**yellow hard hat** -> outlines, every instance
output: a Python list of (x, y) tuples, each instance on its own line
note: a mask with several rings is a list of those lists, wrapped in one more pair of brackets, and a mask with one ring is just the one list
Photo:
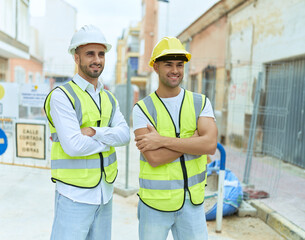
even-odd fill
[(191, 54), (185, 50), (185, 49), (181, 43), (180, 40), (174, 37), (164, 37), (157, 43), (153, 50), (149, 64), (150, 67), (153, 67), (153, 63), (159, 58), (168, 55), (183, 55), (186, 57), (185, 60), (186, 62), (190, 60), (191, 58)]

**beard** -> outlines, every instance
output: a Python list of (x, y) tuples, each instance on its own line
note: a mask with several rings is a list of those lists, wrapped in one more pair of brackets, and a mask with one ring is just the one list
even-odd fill
[[(81, 60), (80, 58), (80, 61), (79, 66), (81, 71), (86, 75), (91, 78), (98, 78), (101, 74), (103, 70), (103, 66), (100, 64), (95, 64), (95, 63), (88, 65), (90, 66), (88, 67), (87, 65), (82, 65)], [(95, 66), (100, 67), (99, 70), (90, 71), (90, 69), (88, 68), (92, 66)]]

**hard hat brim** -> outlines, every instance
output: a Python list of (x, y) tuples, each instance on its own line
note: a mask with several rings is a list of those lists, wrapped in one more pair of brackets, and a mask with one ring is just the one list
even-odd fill
[(72, 45), (71, 44), (68, 50), (69, 53), (73, 55), (75, 54), (75, 51), (77, 47), (84, 45), (90, 44), (92, 43), (104, 45), (106, 47), (105, 49), (105, 53), (110, 51), (110, 50), (112, 47), (112, 45), (107, 43), (103, 43), (91, 42), (81, 42), (83, 43), (79, 43)]
[(149, 65), (151, 67), (153, 67), (153, 65), (156, 59), (157, 59), (164, 56), (169, 55), (175, 54), (180, 55), (185, 55), (187, 59), (186, 63), (187, 62), (190, 61), (191, 57), (191, 54), (188, 52), (184, 50), (178, 49), (169, 49), (162, 51), (162, 53), (157, 56), (153, 59), (150, 60)]

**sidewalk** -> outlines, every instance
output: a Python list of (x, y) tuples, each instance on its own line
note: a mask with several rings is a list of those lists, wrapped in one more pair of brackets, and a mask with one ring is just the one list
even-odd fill
[[(305, 196), (305, 191), (301, 191), (305, 188), (305, 170), (280, 161), (276, 161), (264, 158), (254, 157), (252, 165), (251, 174), (256, 183), (255, 185), (256, 189), (264, 190), (271, 194), (269, 198), (254, 201), (253, 206), (255, 206), (261, 214), (264, 213), (264, 216), (272, 212), (273, 222), (266, 219), (260, 218), (267, 224), (283, 235), (289, 238), (296, 235), (295, 239), (305, 239), (305, 206), (304, 202)], [(226, 156), (226, 168), (232, 171), (238, 177), (240, 181), (243, 179), (243, 173), (246, 156), (245, 153), (241, 153), (239, 149), (230, 148), (225, 146)], [(129, 146), (129, 156), (128, 188), (138, 188), (139, 156), (139, 152), (136, 147), (133, 139), (135, 134), (131, 133), (131, 140)], [(125, 153), (126, 147), (117, 148), (119, 163), (120, 174), (116, 182), (125, 187)], [(221, 159), (218, 151), (211, 159)]]
[[(257, 190), (262, 190), (270, 194), (268, 198), (257, 200), (255, 200), (253, 204), (263, 215), (262, 220), (266, 221), (269, 226), (276, 228), (280, 233), (285, 234), (291, 238), (297, 234), (301, 237), (292, 239), (305, 239), (305, 205), (304, 201), (305, 197), (305, 170), (282, 161), (266, 157), (253, 156), (251, 171), (250, 176), (251, 182)], [(226, 147), (227, 161), (226, 167), (236, 174), (239, 179), (243, 179), (242, 171), (245, 165), (246, 153), (240, 153), (235, 148)], [(274, 217), (274, 222), (278, 223), (276, 225), (267, 219), (264, 219), (264, 216), (269, 214), (272, 213), (271, 218)]]
[[(54, 189), (55, 185), (50, 180), (50, 170), (0, 164), (0, 240), (48, 240), (50, 236), (53, 218), (54, 196)], [(208, 222), (209, 240), (238, 240), (242, 239), (253, 240), (269, 239), (272, 240), (281, 240), (282, 238), (260, 220), (257, 218), (241, 218), (234, 216), (223, 219), (223, 230), (221, 234), (215, 234), (215, 221)], [(138, 235), (137, 204), (139, 198), (134, 194), (127, 198), (114, 194), (112, 230), (112, 240), (138, 240)], [(173, 239), (170, 233), (167, 240)]]
[[(40, 240), (49, 239), (53, 219), (54, 197), (55, 185), (50, 180), (50, 170), (27, 167), (0, 164), (0, 240), (17, 240), (21, 239), (26, 240)], [(263, 239), (272, 239), (276, 240), (283, 239), (265, 224), (278, 230), (296, 232), (295, 227), (299, 230), (298, 234), (304, 237), (305, 219), (304, 189), (305, 189), (305, 172), (301, 170), (293, 168), (292, 170), (285, 167), (279, 181), (279, 188), (275, 195), (256, 204), (259, 209), (259, 212), (266, 224), (262, 222), (259, 218), (249, 218), (227, 217), (223, 219), (223, 230), (221, 234), (215, 234), (215, 222), (208, 222), (209, 235), (209, 239), (221, 240), (244, 239), (254, 240)], [(138, 199), (135, 194), (127, 198), (114, 194), (113, 225), (112, 239), (119, 240), (124, 236), (124, 240), (134, 240), (138, 239), (137, 232), (138, 227), (137, 212), (137, 205)], [(128, 181), (128, 188), (134, 190), (138, 188), (139, 158), (139, 153), (133, 140), (135, 135), (131, 134), (131, 141), (129, 146)], [(115, 186), (126, 187), (126, 166), (125, 155), (126, 147), (117, 148), (119, 174), (116, 181)], [(241, 156), (229, 148), (225, 148), (227, 153), (227, 167), (238, 175), (241, 165)], [(269, 220), (274, 220), (274, 215), (276, 220), (282, 220), (283, 215), (290, 224), (284, 224), (278, 225), (278, 222)], [(263, 183), (270, 176), (266, 175), (261, 177)], [(289, 198), (285, 197), (292, 192), (295, 193)], [(169, 235), (168, 240), (173, 239)], [(255, 167), (256, 171), (261, 170)]]

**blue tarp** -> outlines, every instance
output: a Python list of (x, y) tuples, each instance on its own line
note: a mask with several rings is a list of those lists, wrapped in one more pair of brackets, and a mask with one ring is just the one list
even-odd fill
[[(224, 189), (223, 213), (223, 216), (226, 216), (234, 214), (238, 209), (242, 201), (243, 197), (243, 192), (241, 184), (237, 177), (229, 170), (225, 170)], [(211, 175), (213, 171), (219, 174), (219, 172), (220, 160), (216, 160), (207, 165), (207, 176)], [(206, 219), (208, 220), (212, 220), (216, 219), (217, 202), (215, 205), (210, 209), (206, 212)]]

